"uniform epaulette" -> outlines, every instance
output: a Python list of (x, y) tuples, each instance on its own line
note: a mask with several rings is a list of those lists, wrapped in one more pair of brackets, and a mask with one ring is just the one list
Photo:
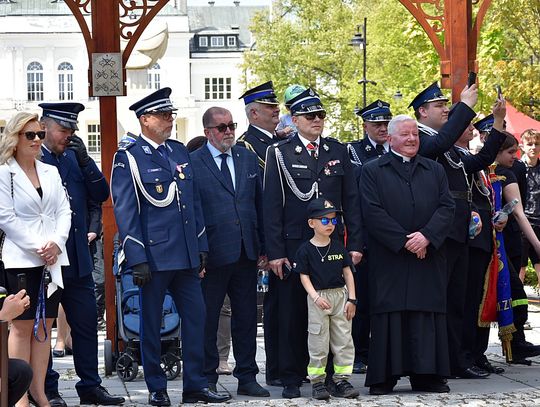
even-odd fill
[(352, 140), (354, 141), (350, 141), (345, 144), (348, 144), (352, 145), (359, 144), (360, 144), (362, 140)]
[(184, 143), (179, 140), (171, 138), (167, 139), (167, 142), (174, 142), (184, 145)]
[(290, 142), (291, 142), (292, 137), (288, 137), (288, 138), (278, 141), (272, 144), (272, 146), (279, 146), (284, 145)]
[(118, 146), (118, 150), (120, 151), (124, 151), (130, 148), (135, 144), (137, 137), (136, 135), (130, 132), (129, 132), (123, 136), (119, 142)]
[(335, 142), (339, 144), (343, 145), (343, 143), (337, 139), (336, 138), (328, 137), (324, 137), (324, 140), (332, 142)]

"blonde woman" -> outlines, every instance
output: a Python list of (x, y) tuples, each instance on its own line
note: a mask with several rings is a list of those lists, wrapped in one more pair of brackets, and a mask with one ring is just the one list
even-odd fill
[[(27, 310), (13, 321), (8, 342), (9, 356), (29, 362), (34, 372), (30, 392), (39, 407), (50, 406), (44, 392), (44, 382), (50, 351), (50, 334), (52, 322), (57, 315), (59, 298), (62, 284), (61, 266), (69, 264), (65, 246), (71, 224), (71, 212), (68, 200), (57, 169), (38, 160), (41, 150), (42, 141), (45, 135), (35, 114), (20, 112), (7, 123), (4, 133), (0, 137), (0, 227), (6, 234), (2, 252), (2, 259), (5, 265), (8, 292), (15, 295), (24, 284), (30, 300), (30, 305)], [(28, 399), (25, 395), (16, 405), (20, 407), (25, 407), (29, 405)], [(44, 281), (45, 269), (50, 272), (50, 282), (45, 289)], [(39, 318), (36, 309), (45, 302), (45, 312), (39, 312)], [(43, 294), (43, 301), (39, 301), (39, 294)], [(33, 328), (35, 320), (37, 328)]]

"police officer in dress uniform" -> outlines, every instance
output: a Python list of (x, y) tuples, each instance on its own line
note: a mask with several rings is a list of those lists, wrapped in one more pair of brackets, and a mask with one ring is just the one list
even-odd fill
[[(236, 145), (244, 147), (257, 154), (261, 180), (265, 169), (266, 150), (269, 146), (279, 140), (275, 135), (274, 131), (279, 120), (279, 104), (274, 91), (272, 82), (270, 81), (248, 90), (240, 97), (244, 100), (247, 118), (250, 124), (247, 130), (237, 141)], [(278, 370), (279, 346), (277, 334), (277, 299), (274, 294), (275, 291), (270, 289), (264, 294), (263, 311), (263, 317), (266, 363), (266, 384), (272, 386), (281, 386)], [(270, 280), (269, 286), (274, 283)]]
[[(347, 144), (347, 148), (352, 162), (355, 166), (355, 172), (358, 185), (359, 184), (362, 166), (368, 162), (381, 156), (389, 151), (387, 126), (392, 117), (389, 104), (381, 100), (377, 100), (355, 113), (363, 119), (364, 138)], [(369, 303), (368, 274), (368, 251), (364, 248), (363, 257), (354, 274), (357, 297), (359, 301), (356, 315), (353, 320), (352, 332), (355, 348), (355, 359), (353, 373), (365, 373), (368, 359), (369, 338), (370, 334)]]
[(180, 142), (169, 138), (176, 114), (170, 98), (171, 88), (162, 88), (129, 107), (139, 119), (142, 134), (134, 140), (127, 137), (115, 155), (111, 180), (111, 187), (115, 215), (125, 259), (125, 268), (133, 270), (133, 283), (140, 287), (140, 324), (141, 352), (146, 384), (149, 390), (149, 404), (156, 406), (170, 406), (170, 401), (167, 392), (167, 379), (160, 365), (161, 346), (160, 333), (163, 300), (167, 289), (173, 298), (182, 318), (182, 336), (184, 368), (183, 377), (183, 403), (210, 402), (223, 402), (229, 400), (231, 396), (216, 393), (208, 389), (208, 382), (204, 373), (204, 338), (205, 308), (198, 272), (205, 266), (208, 248), (199, 194), (194, 185), (192, 166), (187, 149)]
[[(308, 89), (292, 100), (291, 111), (298, 133), (268, 148), (264, 181), (264, 222), (267, 253), (271, 268), (269, 290), (275, 291), (278, 300), (279, 376), (284, 385), (283, 398), (300, 397), (300, 385), (307, 372), (308, 357), (307, 346), (307, 310), (306, 295), (297, 273), (287, 270), (293, 265), (296, 252), (301, 243), (311, 238), (313, 233), (307, 223), (307, 207), (310, 200), (320, 197), (330, 200), (342, 211), (347, 231), (347, 248), (355, 264), (361, 260), (362, 242), (361, 219), (358, 192), (351, 163), (345, 146), (335, 139), (322, 136), (326, 113), (318, 96), (312, 89)], [(345, 225), (339, 224), (333, 238), (343, 239)]]
[(450, 365), (452, 375), (462, 378), (472, 378), (477, 379), (487, 377), (489, 373), (475, 366), (471, 366), (461, 353), (468, 264), (468, 230), (471, 216), (480, 216), (472, 210), (472, 174), (486, 167), (492, 163), (504, 138), (499, 134), (489, 139), (477, 156), (461, 156), (454, 145), (475, 116), (473, 108), (477, 100), (477, 88), (475, 84), (464, 89), (461, 94), (461, 101), (452, 108), (452, 117), (449, 117), (448, 98), (443, 95), (437, 83), (433, 83), (417, 95), (409, 106), (415, 110), (420, 136), (420, 154), (439, 162), (445, 170), (448, 179), (450, 191), (456, 205), (452, 227), (445, 242), (446, 250), (448, 279), (447, 294), (447, 324)]
[[(64, 284), (61, 301), (71, 330), (75, 370), (81, 380), (75, 385), (82, 404), (91, 404), (114, 405), (124, 403), (124, 398), (109, 395), (106, 389), (101, 386), (101, 380), (98, 373), (98, 352), (96, 300), (94, 292), (94, 282), (92, 277), (93, 263), (88, 243), (87, 230), (88, 201), (103, 202), (109, 197), (108, 185), (103, 175), (94, 162), (89, 156), (82, 140), (76, 135), (78, 114), (85, 109), (81, 103), (43, 103), (39, 105), (43, 110), (42, 124), (47, 132), (42, 147), (42, 161), (57, 167), (68, 195), (72, 212), (72, 225), (66, 246), (70, 265), (62, 268)], [(52, 368), (52, 361), (50, 361), (45, 384), (45, 390), (51, 406), (66, 406), (65, 402), (58, 393), (58, 383), (59, 375)]]
[(261, 174), (264, 169), (266, 153), (267, 148), (274, 143), (279, 140), (274, 132), (279, 121), (279, 103), (274, 91), (272, 81), (269, 81), (246, 91), (239, 99), (244, 99), (246, 115), (250, 124), (246, 132), (238, 138), (237, 145), (246, 147), (247, 149), (256, 153), (259, 158), (259, 165), (261, 168)]

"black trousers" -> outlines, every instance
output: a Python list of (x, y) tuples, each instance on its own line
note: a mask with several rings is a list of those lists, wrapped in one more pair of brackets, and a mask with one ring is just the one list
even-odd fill
[(278, 297), (275, 285), (278, 283), (273, 272), (269, 270), (269, 284), (268, 291), (264, 294), (263, 309), (263, 319), (264, 335), (266, 362), (266, 373), (265, 371), (266, 381), (275, 380), (279, 378), (279, 340), (278, 329), (279, 321), (278, 317), (279, 313), (278, 302)]
[(8, 406), (14, 406), (17, 401), (27, 392), (31, 383), (33, 375), (32, 369), (28, 363), (19, 359), (8, 359)]
[(469, 247), (468, 275), (466, 292), (465, 313), (464, 311), (461, 369), (469, 368), (480, 362), (485, 358), (483, 356), (488, 347), (490, 327), (478, 327), (478, 321), (479, 309), (483, 294), (485, 275), (491, 259), (492, 254), (481, 249), (473, 247)]
[(512, 302), (513, 310), (514, 324), (516, 331), (513, 335), (513, 343), (525, 342), (524, 325), (528, 318), (528, 309), (527, 298), (522, 281), (519, 278), (519, 273), (521, 261), (521, 256), (516, 255), (508, 258), (508, 264), (509, 268)]
[(466, 243), (461, 243), (451, 239), (446, 239), (446, 247), (448, 278), (447, 295), (447, 326), (450, 366), (452, 374), (457, 374), (465, 363), (462, 359), (461, 351), (462, 345), (464, 311), (465, 307), (465, 299), (467, 283), (468, 259), (468, 247)]
[(355, 289), (358, 302), (356, 313), (352, 321), (352, 334), (355, 350), (355, 362), (361, 362), (367, 365), (370, 334), (369, 296), (368, 277), (368, 271), (369, 265), (366, 251), (364, 253), (362, 260), (356, 267), (356, 273), (354, 273)]
[(241, 385), (256, 381), (256, 376), (259, 371), (255, 360), (256, 352), (257, 317), (257, 269), (255, 260), (249, 260), (242, 251), (240, 259), (235, 263), (215, 268), (207, 267), (205, 276), (202, 281), (203, 294), (206, 306), (205, 343), (205, 365), (204, 370), (209, 383), (217, 383), (218, 377), (216, 370), (219, 364), (219, 355), (216, 343), (220, 313), (226, 293), (229, 297), (231, 306), (231, 331), (234, 356), (236, 363), (233, 373)]

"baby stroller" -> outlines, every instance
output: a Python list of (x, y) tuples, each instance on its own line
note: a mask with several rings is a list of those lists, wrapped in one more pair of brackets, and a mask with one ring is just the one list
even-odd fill
[[(118, 376), (123, 382), (134, 380), (138, 373), (138, 367), (141, 363), (139, 329), (139, 288), (133, 284), (132, 277), (130, 269), (124, 269), (118, 260), (121, 246), (117, 236), (114, 237), (113, 270), (115, 276), (117, 321), (115, 338), (116, 344), (113, 356), (111, 341), (106, 340), (104, 352), (105, 356), (105, 375), (111, 375), (114, 367)], [(161, 328), (161, 366), (165, 373), (168, 380), (174, 380), (181, 372), (181, 354), (180, 317), (171, 295), (167, 293), (164, 299)]]

